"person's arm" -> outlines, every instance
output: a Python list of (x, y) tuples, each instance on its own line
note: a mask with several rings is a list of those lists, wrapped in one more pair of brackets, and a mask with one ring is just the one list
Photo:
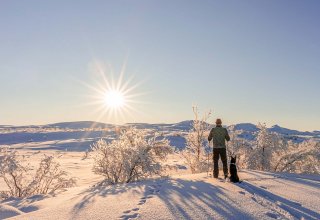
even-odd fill
[(213, 129), (211, 129), (211, 130), (208, 137), (208, 141), (210, 142), (212, 140), (213, 136)]
[(228, 133), (227, 129), (224, 130), (226, 130), (226, 134), (225, 139), (228, 141), (230, 141), (230, 137)]

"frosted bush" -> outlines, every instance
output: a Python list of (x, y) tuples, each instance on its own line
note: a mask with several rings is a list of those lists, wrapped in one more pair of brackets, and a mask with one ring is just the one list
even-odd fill
[[(278, 172), (303, 173), (320, 174), (320, 143), (313, 140), (305, 141), (301, 143), (296, 143), (287, 140), (279, 134), (268, 131), (268, 130), (265, 124), (259, 124), (258, 126), (259, 130), (256, 135), (256, 139), (253, 141), (246, 141), (238, 137), (232, 137), (232, 131), (231, 134), (231, 140), (229, 145), (229, 149), (244, 158), (242, 163), (237, 164), (242, 168), (267, 171)], [(240, 145), (239, 143), (245, 143)]]
[(272, 168), (272, 155), (276, 150), (279, 145), (280, 138), (279, 137), (276, 133), (269, 132), (266, 126), (266, 124), (258, 124), (259, 131), (257, 133), (256, 141), (254, 146), (253, 146), (246, 159), (247, 161), (247, 165), (249, 169), (255, 169), (265, 171), (270, 171)]
[(206, 147), (208, 144), (207, 139), (209, 131), (208, 132), (209, 126), (207, 122), (206, 122), (210, 116), (210, 112), (203, 115), (201, 119), (199, 119), (199, 115), (197, 107), (193, 107), (193, 110), (195, 118), (192, 125), (192, 129), (189, 132), (186, 137), (186, 147), (181, 153), (182, 156), (186, 163), (189, 167), (192, 173), (197, 173), (206, 171), (208, 168), (208, 162), (209, 152), (206, 152)]
[(96, 142), (91, 148), (91, 154), (93, 155), (94, 161), (93, 171), (97, 174), (103, 175), (109, 184), (126, 183), (136, 181), (157, 175), (161, 175), (166, 168), (160, 163), (166, 159), (168, 154), (172, 152), (172, 148), (170, 145), (168, 140), (155, 133), (148, 135), (146, 130), (144, 130), (133, 128), (129, 128), (122, 132), (119, 138), (109, 143), (102, 139)]
[(54, 156), (44, 156), (40, 163), (38, 168), (35, 173), (31, 174), (31, 168), (27, 165), (23, 165), (23, 157), (18, 156), (16, 151), (12, 150), (8, 147), (0, 147), (0, 177), (4, 180), (9, 190), (0, 192), (1, 197), (5, 198), (10, 196), (15, 197), (27, 197), (32, 195), (41, 194), (53, 193), (57, 190), (64, 188), (71, 187), (75, 184), (75, 178), (69, 178), (67, 173), (60, 169), (60, 164), (56, 162)]
[(227, 151), (229, 156), (236, 156), (237, 158), (236, 163), (238, 167), (245, 168), (246, 166), (246, 158), (251, 151), (250, 151), (252, 143), (248, 140), (239, 137), (240, 135), (243, 131), (241, 130), (237, 130), (236, 131), (235, 126), (231, 126), (228, 128), (228, 132), (230, 137), (230, 141), (228, 141), (227, 146)]
[(320, 174), (320, 143), (313, 141), (306, 141), (298, 144), (291, 142), (288, 143), (287, 147), (277, 158), (274, 165), (274, 171), (279, 172), (302, 173)]

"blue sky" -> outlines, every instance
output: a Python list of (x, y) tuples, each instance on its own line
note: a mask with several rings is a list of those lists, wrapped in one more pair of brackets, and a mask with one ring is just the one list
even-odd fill
[[(319, 1), (284, 1), (183, 1), (178, 0), (150, 1), (34, 1), (2, 0), (0, 4), (0, 124), (43, 124), (62, 121), (97, 120), (97, 105), (86, 105), (91, 101), (87, 94), (92, 95), (92, 90), (85, 86), (80, 81), (93, 86), (100, 80), (91, 67), (94, 62), (112, 66), (115, 73), (119, 73), (126, 60), (125, 80), (134, 75), (132, 85), (142, 82), (132, 93), (145, 93), (138, 96), (132, 106), (136, 111), (122, 119), (104, 116), (100, 121), (114, 123), (137, 122), (175, 122), (193, 118), (191, 106), (196, 103), (202, 111), (213, 109), (211, 121), (220, 116), (226, 124), (245, 122), (266, 122), (269, 126), (276, 124), (301, 130), (320, 130), (320, 104), (319, 100), (320, 88), (320, 54)], [(105, 72), (108, 79), (111, 73)]]

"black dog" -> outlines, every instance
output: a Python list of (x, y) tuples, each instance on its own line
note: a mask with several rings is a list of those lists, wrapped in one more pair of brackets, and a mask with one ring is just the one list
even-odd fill
[(240, 182), (239, 179), (237, 172), (236, 160), (236, 156), (234, 157), (231, 156), (230, 169), (230, 181), (234, 183)]

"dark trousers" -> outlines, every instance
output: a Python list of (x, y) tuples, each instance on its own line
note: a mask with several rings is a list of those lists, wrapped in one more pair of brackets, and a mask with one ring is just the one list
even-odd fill
[(228, 175), (227, 158), (226, 152), (226, 148), (214, 148), (213, 151), (213, 155), (214, 169), (213, 174), (215, 178), (217, 178), (219, 174), (219, 169), (218, 165), (219, 157), (220, 155), (223, 165), (223, 171), (225, 176)]

